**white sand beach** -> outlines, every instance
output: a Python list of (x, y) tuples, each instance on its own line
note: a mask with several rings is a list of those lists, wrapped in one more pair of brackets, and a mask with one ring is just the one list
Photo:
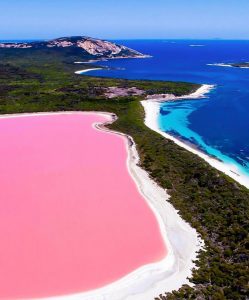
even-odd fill
[[(178, 289), (184, 284), (192, 285), (187, 278), (191, 276), (192, 270), (195, 266), (193, 262), (197, 256), (197, 252), (203, 247), (203, 243), (195, 230), (180, 217), (176, 209), (167, 201), (169, 198), (167, 192), (156, 184), (143, 169), (138, 166), (139, 159), (135, 144), (131, 137), (123, 135), (126, 137), (127, 157), (127, 167), (139, 190), (148, 204), (154, 212), (160, 225), (160, 228), (168, 250), (167, 256), (161, 261), (149, 265), (145, 265), (117, 281), (102, 288), (88, 292), (77, 294), (46, 298), (48, 300), (124, 300), (142, 300), (153, 299), (161, 293), (168, 292)], [(111, 123), (116, 120), (116, 116), (109, 113), (103, 113), (95, 112), (93, 113), (104, 115), (109, 120), (105, 123)], [(109, 130), (101, 124), (93, 125), (99, 130), (103, 130), (111, 134), (120, 134)], [(35, 114), (17, 114), (15, 115), (5, 115), (0, 118), (5, 118), (23, 116), (31, 116)], [(60, 112), (48, 114), (71, 114), (73, 113), (86, 114), (90, 112)], [(37, 115), (46, 115), (46, 113), (41, 113)]]
[[(170, 101), (174, 101), (182, 99), (197, 99), (204, 98), (207, 93), (213, 89), (216, 86), (212, 85), (203, 84), (200, 88), (195, 91), (195, 92), (188, 95), (180, 96), (176, 96), (172, 94), (159, 94), (151, 95), (147, 96), (146, 100), (150, 101), (150, 100), (157, 103), (160, 102)], [(142, 101), (142, 105), (144, 105), (145, 101)]]
[(240, 173), (236, 165), (227, 164), (204, 153), (195, 148), (188, 144), (186, 144), (182, 141), (160, 130), (158, 122), (158, 117), (160, 110), (160, 102), (165, 101), (173, 101), (179, 99), (196, 99), (206, 97), (204, 96), (215, 87), (211, 85), (202, 85), (195, 93), (181, 97), (177, 97), (169, 95), (165, 98), (157, 98), (159, 99), (152, 98), (141, 102), (144, 108), (145, 112), (145, 124), (151, 129), (159, 133), (166, 138), (171, 140), (175, 142), (176, 144), (197, 155), (203, 159), (207, 162), (212, 166), (229, 176), (241, 184), (248, 188), (249, 188), (249, 180), (247, 176)]
[(99, 70), (102, 70), (102, 68), (91, 68), (87, 69), (81, 70), (75, 72), (75, 74), (78, 74), (79, 75), (87, 72)]

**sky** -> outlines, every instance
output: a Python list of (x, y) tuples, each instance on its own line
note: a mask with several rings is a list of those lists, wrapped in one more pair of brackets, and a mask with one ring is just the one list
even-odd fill
[(121, 0), (7, 0), (0, 0), (0, 40), (13, 39), (42, 39), (54, 38), (63, 36), (82, 35), (108, 39), (172, 39), (212, 39), (216, 38), (229, 39), (249, 39), (249, 0)]

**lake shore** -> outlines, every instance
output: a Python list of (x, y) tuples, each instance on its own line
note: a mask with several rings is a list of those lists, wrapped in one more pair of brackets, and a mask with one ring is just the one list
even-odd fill
[(240, 173), (236, 165), (228, 164), (218, 160), (201, 151), (196, 147), (194, 145), (190, 145), (190, 143), (186, 143), (179, 139), (159, 129), (158, 118), (160, 111), (160, 102), (173, 101), (192, 99), (197, 99), (204, 98), (206, 94), (210, 92), (214, 87), (213, 85), (202, 85), (197, 91), (189, 95), (177, 97), (173, 95), (167, 95), (161, 98), (159, 95), (155, 95), (155, 97), (150, 97), (145, 100), (141, 101), (145, 111), (145, 122), (146, 126), (165, 137), (166, 138), (171, 140), (176, 143), (176, 144), (197, 155), (203, 159), (207, 162), (213, 167), (229, 176), (244, 186), (249, 188), (249, 181), (247, 176)]
[[(131, 176), (134, 180), (140, 193), (141, 193), (154, 213), (159, 223), (162, 235), (165, 241), (168, 251), (167, 255), (162, 261), (144, 266), (117, 281), (102, 288), (91, 291), (78, 294), (54, 297), (44, 298), (42, 299), (59, 300), (94, 299), (98, 300), (103, 299), (119, 300), (124, 299), (135, 300), (152, 299), (161, 293), (171, 291), (180, 288), (183, 284), (187, 284), (191, 285), (187, 278), (191, 276), (192, 270), (195, 266), (193, 262), (196, 259), (197, 253), (203, 246), (202, 240), (198, 236), (196, 230), (190, 227), (179, 215), (175, 208), (167, 201), (169, 197), (165, 190), (158, 186), (143, 169), (138, 166), (139, 159), (135, 144), (132, 138), (126, 135), (109, 130), (104, 126), (113, 122), (117, 119), (115, 115), (110, 113), (90, 112), (84, 112), (84, 114), (98, 114), (103, 116), (107, 119), (106, 123), (99, 124), (97, 123), (93, 125), (97, 130), (101, 130), (111, 134), (118, 134), (123, 136), (125, 140), (128, 155), (127, 160), (127, 167)], [(16, 114), (0, 116), (2, 118), (9, 118), (25, 116), (34, 116), (34, 114)], [(71, 114), (73, 113), (82, 114), (82, 112), (60, 112), (58, 113), (50, 113), (48, 114)], [(47, 115), (48, 113), (37, 113), (37, 115)]]

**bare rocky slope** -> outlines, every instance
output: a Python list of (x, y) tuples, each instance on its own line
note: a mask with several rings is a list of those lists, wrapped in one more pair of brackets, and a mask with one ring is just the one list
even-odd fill
[(120, 45), (104, 40), (97, 39), (83, 36), (77, 36), (73, 37), (64, 37), (47, 41), (28, 42), (12, 43), (0, 43), (0, 48), (11, 49), (27, 49), (31, 48), (36, 49), (68, 49), (77, 51), (82, 50), (82, 54), (84, 53), (89, 56), (96, 58), (141, 58), (146, 57), (146, 55), (122, 45)]

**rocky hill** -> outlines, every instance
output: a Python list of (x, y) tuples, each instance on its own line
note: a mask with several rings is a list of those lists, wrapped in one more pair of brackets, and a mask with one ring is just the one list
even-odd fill
[(95, 58), (141, 58), (146, 57), (146, 55), (122, 45), (120, 45), (104, 40), (97, 39), (83, 36), (76, 36), (74, 37), (66, 37), (45, 41), (32, 42), (28, 43), (0, 43), (0, 48), (11, 49), (49, 49), (70, 49), (71, 51), (75, 50), (77, 52), (82, 49), (82, 53)]

